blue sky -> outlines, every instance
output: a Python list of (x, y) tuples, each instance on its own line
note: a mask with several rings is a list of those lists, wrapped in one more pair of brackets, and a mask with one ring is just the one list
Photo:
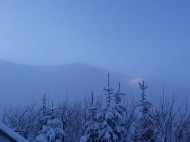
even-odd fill
[(25, 0), (7, 0), (5, 1), (0, 1), (0, 59), (28, 64), (57, 64), (74, 63), (79, 62), (134, 76), (141, 76), (150, 77), (161, 76), (181, 79), (186, 79), (190, 71), (189, 61), (190, 63), (190, 1), (188, 0), (124, 0), (36, 0), (27, 1)]

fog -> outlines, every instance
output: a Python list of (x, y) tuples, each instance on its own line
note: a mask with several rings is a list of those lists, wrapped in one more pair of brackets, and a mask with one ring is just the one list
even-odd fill
[(0, 2), (0, 141), (25, 141), (23, 137), (29, 141), (42, 141), (46, 142), (53, 141), (65, 142), (114, 141), (126, 142), (133, 141), (163, 141), (167, 142), (176, 141), (190, 141), (190, 116), (188, 104), (190, 100), (189, 74), (190, 70), (190, 15), (190, 1), (168, 0), (153, 1), (131, 0), (57, 0), (34, 0), (30, 1), (22, 0), (8, 0)]

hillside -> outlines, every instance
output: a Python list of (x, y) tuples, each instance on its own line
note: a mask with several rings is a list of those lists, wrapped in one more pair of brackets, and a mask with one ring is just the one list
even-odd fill
[[(27, 65), (12, 63), (4, 61), (0, 61), (0, 95), (1, 97), (0, 102), (1, 106), (6, 104), (13, 103), (23, 103), (29, 101), (31, 102), (33, 99), (38, 100), (45, 94), (49, 96), (51, 100), (56, 100), (54, 101), (60, 100), (68, 96), (69, 100), (77, 100), (81, 98), (90, 94), (92, 89), (96, 95), (102, 94), (102, 88), (107, 85), (107, 71), (102, 69), (97, 68), (88, 66), (83, 64), (69, 64), (63, 65), (41, 66), (35, 66)], [(111, 73), (111, 84), (113, 87), (117, 87), (118, 82), (121, 81), (123, 91), (126, 92), (127, 86), (132, 78), (130, 77), (115, 73)]]

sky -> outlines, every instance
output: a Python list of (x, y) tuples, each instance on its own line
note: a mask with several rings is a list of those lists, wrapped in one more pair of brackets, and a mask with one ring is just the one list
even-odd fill
[(20, 63), (36, 65), (46, 65), (76, 63), (82, 63), (98, 67), (133, 76), (152, 77), (162, 76), (164, 78), (187, 80), (190, 72), (190, 18), (190, 0), (111, 0), (33, 0), (29, 1), (23, 0), (0, 0), (0, 59)]

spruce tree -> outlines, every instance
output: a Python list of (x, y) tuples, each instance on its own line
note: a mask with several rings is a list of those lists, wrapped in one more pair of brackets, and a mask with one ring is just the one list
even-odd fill
[(115, 100), (114, 104), (115, 102), (113, 109), (114, 113), (114, 117), (117, 123), (117, 129), (116, 127), (117, 131), (116, 132), (119, 138), (119, 141), (123, 141), (121, 142), (125, 141), (126, 133), (124, 126), (125, 128), (125, 120), (124, 122), (125, 114), (125, 109), (126, 109), (122, 101), (122, 97), (120, 96), (126, 95), (121, 93), (120, 92), (120, 81), (119, 84), (118, 90), (114, 95)]
[(151, 112), (152, 104), (146, 100), (145, 90), (149, 87), (145, 85), (144, 81), (143, 80), (141, 84), (139, 81), (140, 90), (141, 88), (142, 92), (141, 99), (139, 103), (140, 111), (140, 118), (138, 120), (135, 132), (135, 137), (134, 141), (139, 142), (155, 142), (156, 140), (156, 134), (154, 126), (154, 120)]
[(109, 73), (108, 75), (108, 87), (106, 88), (104, 88), (105, 93), (104, 93), (106, 97), (106, 106), (105, 104), (101, 112), (96, 115), (98, 121), (99, 119), (99, 127), (98, 136), (98, 140), (102, 142), (123, 142), (124, 140), (124, 136), (125, 132), (124, 127), (120, 124), (122, 124), (122, 117), (119, 111), (117, 110), (118, 106), (116, 108), (116, 104), (117, 102), (119, 106), (120, 102), (119, 98), (116, 97), (118, 101), (114, 102), (113, 97), (114, 93), (114, 89), (110, 88), (109, 79)]
[(39, 134), (36, 139), (36, 142), (61, 142), (62, 140), (63, 134), (64, 136), (64, 132), (61, 128), (62, 124), (61, 123), (57, 117), (56, 112), (53, 108), (53, 106), (51, 110), (50, 108), (44, 117), (44, 123), (45, 123), (42, 128), (42, 129), (39, 133)]
[(91, 105), (88, 110), (88, 116), (89, 114), (88, 120), (85, 125), (83, 129), (84, 129), (85, 132), (83, 136), (81, 137), (80, 142), (97, 142), (98, 140), (97, 133), (98, 135), (98, 119), (97, 121), (96, 116), (98, 108), (94, 106), (94, 98), (93, 93), (92, 91), (91, 98)]

